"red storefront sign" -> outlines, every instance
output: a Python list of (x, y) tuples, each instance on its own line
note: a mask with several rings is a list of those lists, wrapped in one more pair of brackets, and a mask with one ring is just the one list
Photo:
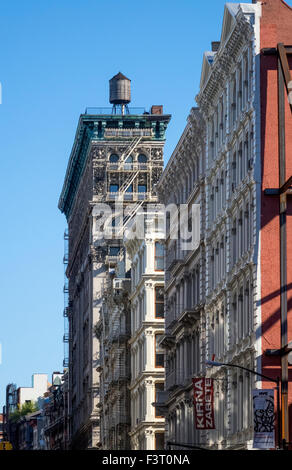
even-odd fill
[(195, 420), (195, 425), (196, 429), (205, 430), (211, 429), (215, 429), (214, 412), (214, 396), (213, 379), (202, 377), (192, 379), (193, 385), (194, 400)]

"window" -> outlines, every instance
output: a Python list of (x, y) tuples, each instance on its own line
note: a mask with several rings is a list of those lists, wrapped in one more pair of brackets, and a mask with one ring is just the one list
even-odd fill
[(244, 147), (244, 169), (245, 175), (248, 172), (249, 168), (249, 133), (247, 133), (245, 138)]
[(233, 264), (235, 264), (237, 260), (237, 253), (236, 236), (237, 231), (236, 228), (236, 219), (233, 220), (232, 237), (232, 260)]
[[(158, 382), (156, 383), (155, 384), (155, 403), (158, 403), (159, 400), (158, 399), (159, 397), (158, 396), (159, 392), (163, 392), (164, 390), (164, 383), (162, 382)], [(161, 418), (164, 417), (159, 415), (159, 411), (155, 406), (155, 417), (157, 418)]]
[(215, 138), (214, 129), (214, 120), (212, 120), (211, 129), (211, 137), (210, 144), (211, 158), (214, 159), (215, 155), (214, 136)]
[(241, 210), (239, 214), (238, 225), (238, 255), (239, 257), (243, 254), (244, 250), (243, 241), (244, 243), (243, 230), (243, 225), (242, 212)]
[(250, 301), (250, 290), (249, 281), (246, 282), (245, 293), (245, 332), (247, 336), (251, 331), (251, 320)]
[(116, 192), (120, 191), (119, 190), (119, 185), (117, 184), (110, 184), (110, 191), (111, 193)]
[(249, 90), (249, 69), (248, 62), (248, 58), (246, 55), (244, 62), (245, 75), (244, 86), (244, 104), (246, 104), (248, 100)]
[(238, 416), (239, 412), (238, 407), (238, 399), (237, 380), (237, 374), (234, 374), (232, 378), (232, 405), (231, 411), (232, 409), (231, 419), (232, 433), (236, 433), (238, 430)]
[(157, 271), (163, 271), (164, 269), (164, 249), (163, 245), (159, 242), (155, 242), (155, 264), (154, 269)]
[(215, 218), (215, 206), (214, 199), (215, 191), (213, 186), (211, 190), (210, 200), (211, 200), (210, 204), (211, 220), (212, 222)]
[(237, 300), (236, 295), (234, 295), (232, 305), (231, 327), (232, 339), (232, 343), (235, 344), (237, 340)]
[(120, 252), (120, 247), (118, 246), (110, 246), (109, 249), (109, 255), (112, 256), (118, 256)]
[(110, 156), (110, 160), (109, 158), (110, 163), (117, 163), (119, 159), (119, 156), (117, 154), (113, 154), (111, 155)]
[(138, 162), (141, 163), (147, 163), (147, 159), (146, 155), (142, 154), (141, 153), (138, 157)]
[(164, 291), (163, 287), (159, 286), (158, 286), (156, 287), (155, 288), (155, 318), (164, 318)]
[(155, 450), (164, 450), (164, 433), (162, 432), (156, 432), (155, 435)]
[(159, 343), (163, 335), (161, 334), (156, 334), (155, 337), (155, 367), (160, 367), (160, 368), (164, 367), (164, 351), (162, 347), (161, 347)]
[(133, 196), (133, 184), (129, 185), (125, 192), (124, 196), (126, 200), (132, 200)]
[(113, 227), (117, 227), (119, 224), (119, 217), (112, 217), (111, 226)]
[(124, 166), (125, 169), (132, 169), (133, 158), (134, 157), (130, 156), (126, 158)]
[(239, 111), (243, 110), (242, 109), (242, 68), (240, 68), (239, 75), (238, 93), (238, 99)]
[(233, 89), (232, 96), (231, 110), (232, 118), (232, 125), (234, 125), (236, 121), (236, 79), (234, 78), (232, 86), (232, 91)]
[(215, 286), (215, 250), (216, 249), (212, 248), (210, 259), (211, 263), (210, 261), (211, 279), (211, 288), (214, 288)]
[(244, 317), (243, 298), (243, 288), (240, 288), (238, 299), (238, 320), (237, 318), (238, 324), (238, 338), (241, 339), (244, 337)]
[(232, 166), (232, 174), (231, 191), (233, 192), (235, 190), (237, 181), (236, 174), (237, 170), (236, 159), (236, 151), (233, 155)]
[(145, 184), (139, 184), (138, 187), (138, 193), (143, 193), (147, 192), (147, 185)]
[(243, 179), (244, 175), (244, 162), (243, 157), (242, 144), (241, 142), (239, 147), (238, 154), (238, 163), (239, 169), (238, 167), (239, 176), (238, 180), (241, 181)]

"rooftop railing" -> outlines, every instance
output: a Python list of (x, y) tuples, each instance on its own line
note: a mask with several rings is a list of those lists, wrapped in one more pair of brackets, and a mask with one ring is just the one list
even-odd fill
[[(116, 112), (113, 112), (113, 108), (111, 107), (87, 107), (84, 114), (91, 115), (114, 115), (112, 116), (118, 115), (122, 115), (122, 110), (118, 108), (117, 107)], [(130, 115), (136, 115), (151, 114), (147, 112), (146, 112), (144, 107), (128, 107), (129, 113), (124, 113), (125, 116)]]

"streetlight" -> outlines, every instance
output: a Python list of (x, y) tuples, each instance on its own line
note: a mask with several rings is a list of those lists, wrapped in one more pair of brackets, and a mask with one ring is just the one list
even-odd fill
[(279, 449), (282, 448), (281, 443), (281, 420), (280, 399), (280, 378), (274, 379), (265, 375), (255, 371), (236, 364), (226, 363), (207, 360), (205, 365), (208, 365), (216, 367), (225, 366), (230, 367), (234, 367), (248, 372), (266, 379), (272, 382), (276, 383), (277, 395), (277, 415), (278, 435), (278, 445)]

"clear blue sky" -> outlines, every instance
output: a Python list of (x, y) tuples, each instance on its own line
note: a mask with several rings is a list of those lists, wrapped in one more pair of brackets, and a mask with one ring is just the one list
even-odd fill
[(164, 104), (164, 111), (173, 115), (167, 133), (165, 160), (169, 157), (184, 128), (189, 110), (195, 104), (194, 97), (198, 91), (203, 51), (209, 49), (211, 41), (220, 39), (224, 0), (200, 0), (17, 0), (2, 3), (0, 19), (0, 79), (3, 90), (3, 102), (0, 106), (1, 204), (2, 227), (1, 231), (0, 306), (0, 341), (2, 345), (2, 363), (0, 367), (0, 408), (4, 402), (6, 384), (13, 381), (19, 386), (30, 386), (32, 374), (37, 372), (50, 374), (55, 370), (62, 370), (63, 348), (62, 340), (63, 330), (63, 234), (66, 224), (65, 217), (58, 211), (57, 204), (79, 116), (86, 106), (108, 106), (108, 80), (120, 70), (132, 80), (132, 105), (149, 108), (153, 104)]

